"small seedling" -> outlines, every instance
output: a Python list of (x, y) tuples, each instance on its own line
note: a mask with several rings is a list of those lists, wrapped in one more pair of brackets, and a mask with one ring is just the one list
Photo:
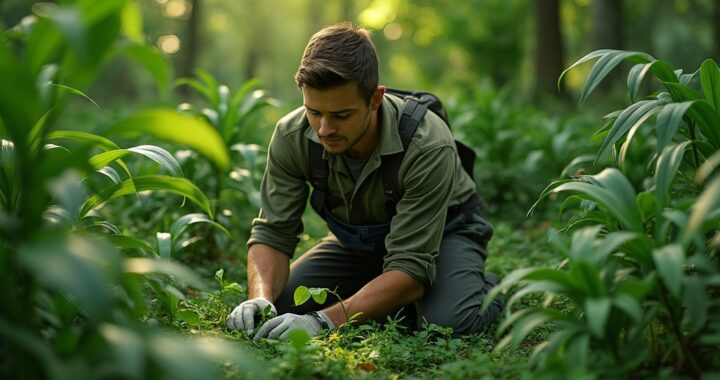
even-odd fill
[(346, 320), (345, 324), (349, 324), (356, 320), (361, 313), (357, 313), (351, 316), (349, 315), (347, 310), (344, 305), (343, 300), (337, 292), (324, 288), (309, 288), (305, 286), (298, 286), (294, 293), (294, 298), (295, 306), (299, 306), (305, 303), (311, 298), (317, 303), (322, 305), (326, 302), (328, 293), (334, 295), (338, 300), (343, 311)]

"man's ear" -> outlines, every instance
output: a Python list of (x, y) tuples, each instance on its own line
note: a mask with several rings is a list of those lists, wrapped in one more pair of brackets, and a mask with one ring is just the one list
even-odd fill
[(371, 110), (374, 111), (378, 109), (382, 103), (383, 97), (386, 90), (387, 89), (383, 86), (378, 86), (378, 87), (372, 97), (371, 102)]

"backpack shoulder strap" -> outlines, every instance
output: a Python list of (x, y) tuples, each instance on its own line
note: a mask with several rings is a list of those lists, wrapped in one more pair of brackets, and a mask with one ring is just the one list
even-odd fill
[(398, 183), (398, 176), (400, 165), (408, 148), (410, 142), (418, 127), (422, 121), (428, 109), (426, 105), (419, 102), (413, 97), (406, 97), (399, 123), (399, 132), (404, 151), (382, 157), (381, 169), (385, 196), (385, 205), (386, 213), (391, 217), (396, 214), (396, 205), (402, 197), (402, 192)]
[(324, 149), (322, 145), (311, 140), (309, 140), (309, 146), (308, 144), (309, 153), (310, 175), (310, 181), (313, 188), (310, 201), (312, 208), (320, 215), (322, 215), (323, 206), (324, 206), (328, 189), (328, 176), (329, 170), (327, 161), (322, 158)]

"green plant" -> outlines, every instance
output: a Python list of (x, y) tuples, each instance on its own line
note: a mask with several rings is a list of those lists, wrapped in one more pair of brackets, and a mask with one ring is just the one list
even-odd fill
[[(581, 103), (614, 66), (625, 60), (635, 63), (628, 76), (628, 88), (632, 105), (606, 116), (609, 120), (600, 132), (605, 136), (597, 157), (612, 148), (618, 168), (607, 168), (594, 175), (582, 175), (554, 182), (541, 194), (539, 202), (550, 194), (570, 193), (560, 208), (560, 212), (579, 206), (561, 233), (551, 233), (550, 241), (566, 259), (559, 268), (530, 268), (513, 271), (488, 298), (517, 285), (517, 290), (508, 303), (507, 318), (498, 330), (510, 332), (503, 342), (517, 345), (531, 331), (544, 324), (552, 324), (556, 331), (536, 347), (542, 370), (557, 374), (572, 372), (619, 376), (660, 372), (662, 367), (671, 367), (676, 373), (694, 376), (719, 368), (720, 360), (715, 349), (720, 335), (720, 302), (717, 297), (720, 266), (717, 255), (720, 206), (720, 177), (714, 174), (720, 158), (720, 69), (714, 61), (707, 59), (696, 73), (688, 74), (672, 70), (668, 64), (643, 53), (601, 50), (589, 54), (569, 68), (598, 57), (580, 94)], [(628, 154), (638, 130), (649, 126), (655, 129), (654, 149), (649, 157), (636, 157), (641, 162), (630, 162)], [(664, 88), (639, 101), (636, 93), (646, 73), (652, 73)], [(525, 295), (538, 292), (548, 294), (543, 305), (513, 309), (514, 303)], [(631, 164), (648, 168), (639, 192), (623, 171)], [(570, 312), (561, 312), (555, 305), (559, 298)], [(575, 230), (569, 242), (562, 235), (571, 230)], [(700, 90), (694, 86), (699, 74)]]
[[(233, 93), (228, 86), (218, 84), (216, 79), (209, 73), (201, 69), (196, 69), (197, 78), (181, 78), (176, 81), (176, 86), (186, 85), (195, 90), (206, 104), (205, 108), (187, 103), (183, 103), (178, 106), (179, 110), (203, 119), (217, 131), (234, 164), (230, 167), (220, 167), (211, 162), (186, 158), (183, 163), (188, 169), (195, 182), (204, 184), (204, 190), (213, 195), (215, 200), (214, 209), (224, 225), (233, 226), (232, 230), (246, 231), (248, 227), (246, 220), (254, 216), (260, 208), (259, 184), (264, 169), (265, 149), (256, 144), (247, 143), (248, 131), (259, 122), (263, 109), (277, 106), (277, 101), (267, 96), (264, 91), (257, 89), (259, 81), (249, 80)], [(222, 241), (217, 235), (213, 241)], [(244, 224), (235, 226), (239, 221)]]
[[(479, 193), (487, 201), (489, 214), (493, 220), (522, 220), (523, 213), (517, 210), (526, 210), (545, 186), (548, 178), (558, 178), (566, 165), (572, 158), (592, 151), (595, 143), (583, 138), (588, 122), (585, 117), (555, 117), (529, 106), (518, 104), (512, 87), (497, 89), (485, 82), (476, 87), (462, 100), (449, 99), (448, 105), (453, 131), (458, 139), (470, 145), (477, 154), (474, 173)], [(510, 216), (509, 212), (517, 213)]]
[(296, 306), (302, 305), (311, 298), (317, 303), (322, 305), (326, 302), (328, 293), (332, 294), (338, 301), (343, 311), (346, 322), (342, 325), (351, 325), (361, 313), (357, 313), (353, 315), (349, 315), (341, 297), (337, 292), (324, 288), (309, 288), (305, 286), (298, 286), (295, 290), (293, 297)]
[[(254, 371), (262, 377), (265, 373), (237, 347), (217, 339), (185, 339), (155, 327), (141, 325), (136, 321), (148, 313), (147, 285), (154, 289), (171, 318), (185, 289), (204, 289), (205, 283), (186, 267), (161, 256), (169, 256), (165, 235), (160, 235), (156, 249), (141, 239), (122, 234), (119, 227), (97, 214), (116, 198), (144, 191), (164, 191), (178, 194), (192, 202), (210, 217), (183, 217), (176, 226), (177, 232), (193, 221), (211, 222), (213, 213), (206, 195), (181, 176), (178, 163), (162, 148), (145, 145), (122, 149), (105, 136), (130, 132), (151, 134), (171, 142), (187, 144), (223, 167), (230, 161), (217, 133), (205, 123), (168, 110), (140, 111), (116, 122), (99, 134), (83, 133), (73, 130), (59, 131), (63, 112), (71, 96), (87, 97), (81, 90), (91, 83), (107, 60), (125, 54), (142, 63), (162, 87), (168, 84), (169, 66), (162, 54), (140, 42), (142, 32), (137, 2), (114, 0), (104, 2), (86, 1), (34, 4), (34, 16), (0, 36), (0, 138), (3, 142), (0, 157), (0, 280), (0, 352), (0, 378), (161, 378), (202, 379), (217, 369), (216, 362), (225, 362)], [(158, 163), (172, 175), (134, 175), (124, 160), (132, 152)], [(69, 140), (77, 146), (57, 146), (58, 140)], [(184, 132), (172, 131), (180, 124), (189, 126)]]

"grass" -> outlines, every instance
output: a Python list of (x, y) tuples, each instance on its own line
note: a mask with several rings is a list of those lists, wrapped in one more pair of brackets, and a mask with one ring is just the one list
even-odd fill
[[(528, 376), (531, 370), (528, 358), (530, 354), (532, 342), (542, 339), (545, 333), (541, 332), (529, 336), (528, 345), (497, 352), (493, 350), (497, 342), (494, 332), (468, 336), (461, 339), (453, 338), (449, 329), (431, 325), (414, 332), (408, 331), (399, 320), (390, 318), (384, 323), (374, 323), (357, 326), (346, 326), (325, 336), (312, 338), (306, 345), (302, 342), (265, 340), (255, 344), (242, 332), (227, 332), (224, 327), (226, 317), (235, 305), (244, 299), (245, 282), (243, 259), (224, 258), (222, 262), (206, 262), (194, 266), (197, 272), (207, 279), (210, 291), (192, 294), (180, 303), (177, 313), (173, 320), (154, 311), (154, 316), (148, 319), (159, 318), (185, 334), (205, 336), (220, 336), (233, 341), (244, 348), (247, 354), (264, 365), (274, 378), (339, 378), (416, 378), (420, 379), (441, 378), (457, 379), (476, 378), (517, 378)], [(519, 229), (507, 224), (498, 222), (490, 247), (491, 256), (487, 263), (487, 269), (501, 275), (519, 267), (556, 265), (559, 261), (547, 244), (544, 227)], [(225, 367), (225, 373), (229, 379), (243, 378), (244, 374), (231, 367)], [(224, 271), (225, 290), (221, 292), (219, 283), (213, 276), (221, 267)], [(530, 297), (522, 302), (530, 303), (539, 302), (539, 297)], [(314, 239), (305, 239), (300, 247), (310, 246)], [(237, 285), (228, 287), (235, 280)]]

